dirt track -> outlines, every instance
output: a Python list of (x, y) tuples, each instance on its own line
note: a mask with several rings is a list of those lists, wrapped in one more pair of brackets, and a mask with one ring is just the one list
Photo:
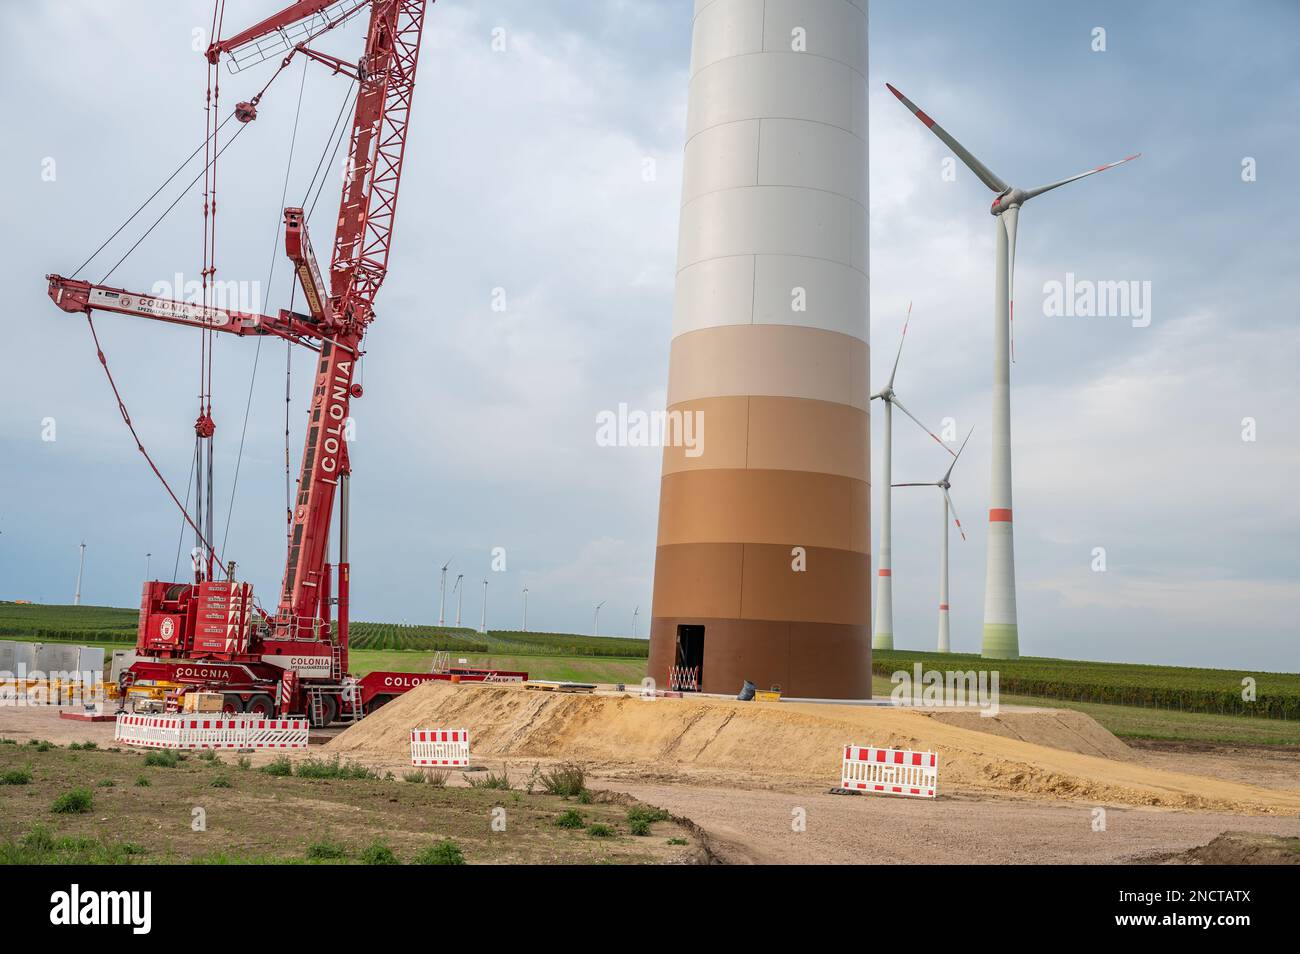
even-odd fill
[[(1143, 808), (1105, 808), (1106, 831), (1093, 831), (1093, 805), (953, 796), (934, 801), (830, 795), (823, 790), (761, 791), (597, 778), (593, 786), (623, 792), (691, 819), (708, 834), (712, 851), (727, 863), (820, 864), (907, 864), (1126, 863), (1185, 851), (1207, 844), (1227, 830), (1300, 836), (1297, 820)], [(792, 831), (793, 812), (801, 807), (806, 813), (806, 831)]]

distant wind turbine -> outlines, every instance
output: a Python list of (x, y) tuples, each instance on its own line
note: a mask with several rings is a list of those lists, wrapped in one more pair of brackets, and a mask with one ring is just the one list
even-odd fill
[(1061, 186), (1138, 158), (1139, 153), (1027, 191), (1009, 186), (895, 87), (886, 83), (888, 89), (967, 165), (979, 180), (997, 194), (989, 211), (997, 219), (994, 324), (994, 367), (990, 503), (982, 655), (991, 658), (1019, 658), (1013, 544), (1010, 415), (1010, 361), (1015, 357), (1012, 334), (1015, 250), (1019, 208), (1028, 200)]
[(935, 482), (914, 482), (893, 484), (894, 487), (913, 487), (918, 486), (937, 487), (941, 489), (943, 508), (938, 631), (938, 652), (945, 653), (950, 652), (949, 601), (949, 539), (948, 522), (950, 513), (964, 541), (966, 537), (949, 494), (951, 475), (956, 463), (970, 438), (972, 427), (941, 479)]
[(888, 381), (883, 389), (870, 396), (871, 400), (880, 399), (884, 406), (883, 466), (883, 482), (884, 486), (881, 515), (880, 542), (877, 560), (877, 577), (874, 632), (872, 642), (872, 649), (889, 650), (894, 648), (892, 602), (892, 409), (896, 406), (950, 453), (946, 445), (898, 400), (893, 386), (910, 318), (912, 306), (910, 301), (897, 353)]

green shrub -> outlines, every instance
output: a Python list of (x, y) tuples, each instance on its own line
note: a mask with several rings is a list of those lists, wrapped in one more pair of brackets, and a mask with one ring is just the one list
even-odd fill
[(221, 762), (215, 750), (201, 750), (197, 756), (200, 760), (208, 762), (217, 763)]
[(240, 756), (237, 761), (238, 768), (242, 770), (248, 770), (251, 766), (251, 759), (246, 756)]
[(151, 783), (147, 777), (143, 775), (139, 775), (135, 781), (135, 786), (140, 787), (150, 787)]
[(228, 777), (222, 775), (218, 775), (211, 780), (210, 787), (217, 788), (231, 788), (232, 784)]
[(403, 772), (402, 777), (404, 781), (411, 783), (424, 783), (427, 777), (423, 771), (415, 770)]
[(611, 837), (615, 834), (613, 830), (610, 826), (600, 823), (593, 823), (587, 826), (587, 831), (590, 836), (594, 838), (606, 838)]
[(177, 751), (164, 749), (162, 750), (152, 750), (146, 753), (144, 763), (145, 767), (156, 767), (175, 768), (180, 760)]
[(102, 779), (97, 783), (97, 787), (104, 788), (110, 788), (115, 787), (115, 781), (111, 779)]
[(576, 809), (568, 809), (557, 817), (554, 824), (561, 828), (570, 829), (576, 829), (584, 827), (585, 823), (581, 814)]
[(340, 764), (340, 757), (336, 756), (331, 760), (309, 758), (299, 763), (294, 774), (301, 778), (318, 779), (342, 779), (346, 780), (367, 779), (377, 779), (378, 775), (372, 770), (352, 761)]
[(462, 774), (470, 788), (481, 789), (510, 790), (512, 786), (510, 782), (507, 769), (503, 767), (500, 773), (487, 772), (480, 777), (474, 777), (467, 773)]
[(90, 789), (76, 788), (62, 794), (56, 798), (51, 808), (52, 813), (67, 814), (80, 814), (89, 812), (93, 803), (93, 797)]
[(293, 766), (287, 756), (280, 756), (272, 761), (260, 767), (260, 771), (268, 775), (275, 777), (285, 777), (293, 775)]
[(335, 860), (347, 857), (346, 845), (326, 839), (310, 844), (307, 849), (306, 855), (309, 860)]
[(454, 841), (445, 839), (434, 844), (417, 856), (416, 863), (423, 865), (464, 865), (465, 861), (462, 851)]
[(579, 796), (586, 790), (585, 783), (585, 770), (581, 764), (569, 761), (541, 774), (541, 783), (544, 790), (550, 794), (566, 797)]
[(391, 848), (381, 841), (375, 841), (360, 854), (362, 863), (368, 865), (395, 865), (400, 864)]
[(629, 808), (626, 813), (629, 823), (634, 823), (638, 821), (644, 821), (647, 825), (666, 820), (670, 817), (669, 812), (661, 808), (645, 805), (636, 805)]
[(649, 822), (643, 819), (637, 819), (630, 822), (630, 831), (633, 836), (648, 836), (651, 832), (651, 826)]
[(688, 844), (686, 839), (678, 837), (674, 837), (667, 840), (667, 844), (674, 846), (683, 846)]
[(445, 769), (429, 770), (426, 774), (426, 783), (437, 788), (445, 788), (450, 775), (450, 771)]
[(28, 785), (32, 780), (32, 775), (29, 769), (16, 769), (7, 771), (0, 775), (0, 785)]

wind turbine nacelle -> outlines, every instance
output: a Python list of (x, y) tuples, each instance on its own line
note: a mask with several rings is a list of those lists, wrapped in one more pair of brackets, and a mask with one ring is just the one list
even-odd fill
[(1001, 214), (1009, 208), (1022, 205), (1029, 197), (1024, 190), (1017, 188), (1010, 188), (996, 197), (991, 206), (990, 211), (992, 215), (996, 216)]

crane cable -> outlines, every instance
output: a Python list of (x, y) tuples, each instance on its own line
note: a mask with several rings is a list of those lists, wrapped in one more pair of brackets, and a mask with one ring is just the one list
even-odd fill
[[(227, 543), (240, 472), (255, 383), (260, 359), (260, 352), (263, 338), (259, 336), (257, 340), (246, 405), (237, 454), (223, 539), (223, 550)], [(294, 158), (308, 63), (304, 60), (296, 111), (287, 160), (280, 204), (283, 209), (286, 197)], [(278, 257), (277, 248), (283, 219), (277, 218), (266, 282), (268, 292), (271, 287)], [(286, 345), (290, 350), (293, 344), (286, 341)]]

